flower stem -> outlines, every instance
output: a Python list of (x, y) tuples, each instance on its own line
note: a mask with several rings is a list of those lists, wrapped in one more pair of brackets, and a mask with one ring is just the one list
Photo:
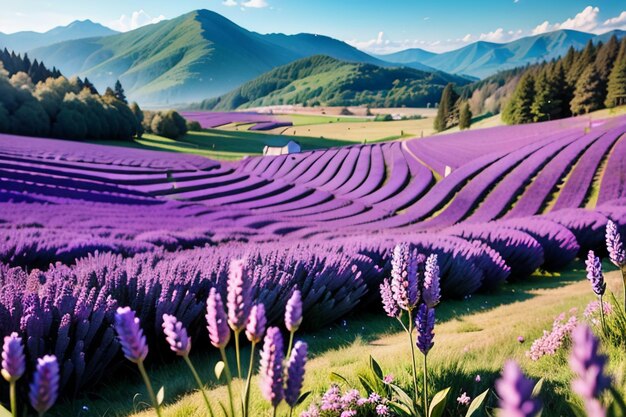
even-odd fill
[(247, 376), (246, 383), (244, 391), (244, 400), (243, 417), (248, 417), (249, 413), (249, 409), (250, 389), (254, 363), (254, 356), (256, 344), (255, 342), (252, 342), (251, 348), (251, 352), (249, 368)]
[(16, 387), (16, 383), (17, 382), (13, 381), (10, 384), (10, 401), (11, 407), (12, 417), (17, 417), (17, 398)]
[(240, 330), (235, 330), (234, 333), (235, 343), (236, 357), (238, 376), (241, 380), (242, 378), (241, 364), (240, 355), (240, 342), (239, 340)]
[(624, 301), (624, 308), (626, 312), (626, 266), (625, 266), (621, 268), (621, 270), (623, 283)]
[(605, 321), (604, 309), (603, 300), (603, 296), (601, 295), (599, 295), (600, 310), (601, 320), (602, 330), (605, 335), (607, 331)]
[(220, 350), (223, 362), (224, 362), (224, 370), (227, 382), (227, 387), (229, 396), (229, 400), (231, 415), (233, 417), (235, 416), (232, 389), (232, 377), (229, 366), (225, 350), (223, 347)]
[(187, 354), (183, 358), (191, 371), (194, 378), (198, 386), (203, 397), (209, 413), (210, 417), (214, 417), (213, 411), (205, 391), (204, 386), (196, 370)]
[(412, 333), (413, 333), (413, 323), (412, 310), (409, 310), (408, 313), (409, 321), (408, 328), (409, 342), (411, 349), (411, 358), (413, 373), (414, 397), (415, 404), (418, 400), (417, 374), (417, 371), (415, 355), (415, 350)]
[(277, 415), (277, 408), (278, 407), (274, 406), (273, 411), (273, 417), (276, 417)]
[(151, 383), (145, 368), (142, 359), (137, 364), (147, 389), (148, 393), (150, 397), (158, 417), (162, 417), (160, 404), (158, 402), (156, 397)]
[(427, 417), (429, 412), (428, 408), (429, 404), (428, 403), (428, 377), (427, 358), (427, 354), (424, 354), (423, 361), (423, 377), (424, 383), (423, 392), (424, 412)]
[(291, 333), (290, 331), (290, 336), (287, 353), (285, 359), (288, 360), (290, 356), (293, 344), (294, 336), (295, 332), (293, 330)]

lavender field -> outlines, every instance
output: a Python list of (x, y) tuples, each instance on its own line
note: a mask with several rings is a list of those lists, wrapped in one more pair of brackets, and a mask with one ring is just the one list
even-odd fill
[(231, 259), (247, 259), (242, 266), (249, 288), (249, 299), (264, 306), (268, 325), (279, 325), (295, 289), (301, 293), (302, 328), (310, 332), (363, 310), (380, 310), (379, 285), (399, 268), (393, 248), (402, 241), (421, 254), (434, 255), (442, 298), (460, 300), (525, 280), (536, 271), (558, 272), (592, 250), (606, 256), (605, 235), (606, 224), (617, 224), (617, 235), (626, 233), (626, 117), (593, 123), (580, 118), (521, 126), (495, 128), (406, 141), (344, 147), (273, 157), (250, 157), (238, 162), (221, 162), (193, 156), (7, 135), (0, 135), (0, 335), (17, 332), (23, 340), (28, 364), (49, 353), (59, 361), (59, 392), (65, 400), (98, 386), (99, 381), (124, 372), (120, 343), (113, 328), (118, 307), (130, 307), (140, 320), (154, 363), (162, 362), (169, 349), (162, 341), (163, 315), (173, 315), (204, 347), (209, 342), (203, 332), (207, 303), (215, 287), (226, 300), (232, 275)]

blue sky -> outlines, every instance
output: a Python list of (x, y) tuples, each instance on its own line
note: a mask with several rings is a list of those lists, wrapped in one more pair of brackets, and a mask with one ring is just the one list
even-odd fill
[(343, 40), (370, 52), (386, 53), (410, 47), (417, 47), (437, 51), (450, 50), (481, 39), (496, 42), (504, 42), (517, 38), (560, 28), (567, 28), (600, 33), (617, 28), (626, 29), (626, 2), (611, 0), (594, 1), (586, 0), (447, 0), (285, 0), (110, 0), (0, 0), (0, 32), (10, 33), (22, 30), (44, 31), (59, 25), (64, 25), (76, 19), (90, 19), (118, 30), (126, 31), (151, 22), (172, 18), (195, 9), (207, 8), (222, 14), (245, 28), (263, 33), (274, 32), (293, 33), (306, 32), (324, 34)]

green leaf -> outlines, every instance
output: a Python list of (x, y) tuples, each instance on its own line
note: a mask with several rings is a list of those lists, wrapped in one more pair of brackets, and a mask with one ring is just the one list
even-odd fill
[(331, 372), (330, 377), (331, 381), (337, 382), (340, 383), (344, 383), (348, 385), (350, 385), (346, 378), (339, 374), (334, 372)]
[(417, 415), (415, 408), (414, 402), (412, 398), (398, 386), (394, 384), (388, 384), (392, 388), (396, 395), (400, 404), (402, 404), (409, 410), (409, 414), (413, 416)]
[(449, 387), (445, 389), (436, 393), (432, 400), (430, 404), (428, 416), (431, 417), (441, 417), (444, 413), (447, 400), (449, 393), (451, 388)]
[(0, 417), (12, 417), (12, 413), (7, 409), (1, 405), (0, 406)]
[(569, 403), (569, 405), (573, 413), (576, 417), (587, 417), (587, 415), (586, 411), (576, 404), (572, 403)]
[(375, 391), (374, 387), (370, 384), (366, 377), (359, 375), (358, 377), (363, 387), (367, 392), (369, 394)]
[(226, 412), (226, 408), (222, 402), (220, 400), (219, 404), (221, 409), (222, 409), (224, 416), (228, 416), (229, 415), (227, 411)]
[(375, 359), (371, 356), (370, 357), (370, 367), (373, 373), (378, 379), (382, 381), (384, 376), (383, 373), (382, 369)]
[(545, 380), (542, 377), (535, 385), (533, 389), (532, 394), (533, 397), (537, 397), (541, 394)]
[(159, 406), (163, 403), (165, 395), (165, 390), (163, 385), (159, 390), (156, 396), (157, 405), (159, 405)]
[(388, 404), (395, 414), (400, 416), (403, 417), (416, 417), (412, 413), (410, 409), (406, 406), (405, 405), (395, 401), (390, 401), (386, 404)]
[(220, 361), (216, 363), (214, 370), (215, 374), (217, 379), (220, 380), (225, 367), (225, 365), (223, 361)]
[(614, 387), (610, 387), (610, 392), (613, 400), (609, 408), (609, 417), (626, 417), (626, 403), (624, 399), (620, 393)]
[(296, 403), (296, 407), (297, 406), (301, 404), (311, 395), (311, 391), (308, 391), (301, 394)]
[(488, 395), (490, 390), (488, 389), (487, 389), (473, 400), (468, 409), (467, 414), (466, 412), (466, 417), (475, 417), (480, 414), (483, 404)]

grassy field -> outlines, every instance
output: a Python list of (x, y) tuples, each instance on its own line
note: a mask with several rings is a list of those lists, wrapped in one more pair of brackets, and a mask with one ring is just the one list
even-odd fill
[[(464, 391), (472, 397), (493, 385), (506, 359), (513, 358), (519, 361), (526, 372), (535, 379), (545, 377), (547, 389), (542, 398), (547, 408), (543, 415), (558, 416), (570, 416), (569, 412), (565, 407), (564, 398), (572, 396), (569, 386), (572, 376), (567, 363), (567, 354), (565, 350), (553, 357), (545, 357), (534, 363), (525, 354), (533, 340), (541, 335), (544, 329), (549, 329), (554, 317), (577, 307), (580, 318), (585, 305), (594, 299), (581, 264), (576, 264), (561, 274), (537, 275), (522, 283), (509, 284), (492, 294), (479, 294), (462, 301), (446, 301), (437, 310), (435, 346), (429, 355), (435, 389), (453, 385), (452, 401)], [(316, 396), (328, 389), (330, 372), (335, 371), (344, 376), (356, 386), (358, 373), (366, 370), (370, 354), (379, 361), (385, 373), (392, 373), (400, 385), (408, 385), (410, 360), (407, 337), (393, 320), (370, 311), (378, 309), (378, 305), (369, 307), (369, 313), (358, 313), (331, 327), (300, 336), (308, 342), (312, 358), (307, 367), (305, 389), (313, 391)], [(144, 417), (154, 415), (149, 411), (139, 412), (144, 409), (147, 398), (139, 377), (136, 373), (134, 377), (119, 381), (110, 382), (102, 389), (63, 407), (58, 407), (53, 415), (125, 416)], [(189, 373), (182, 361), (150, 370), (155, 386), (166, 386), (165, 417), (206, 416), (201, 397), (194, 389)], [(209, 377), (217, 359), (215, 350), (209, 347), (195, 345), (193, 359), (207, 383), (213, 400), (225, 398), (226, 390)], [(610, 368), (621, 387), (625, 385), (626, 356), (616, 348), (606, 349), (610, 357)], [(260, 396), (255, 378), (252, 395), (252, 416), (271, 416), (270, 410)], [(616, 293), (621, 293), (621, 281), (616, 271), (606, 275), (610, 286)], [(517, 341), (518, 335), (525, 338), (524, 344)], [(481, 383), (475, 383), (476, 374), (481, 376)], [(88, 412), (81, 412), (82, 407), (87, 407)], [(558, 396), (549, 395), (556, 392)]]

